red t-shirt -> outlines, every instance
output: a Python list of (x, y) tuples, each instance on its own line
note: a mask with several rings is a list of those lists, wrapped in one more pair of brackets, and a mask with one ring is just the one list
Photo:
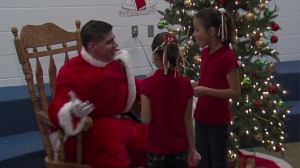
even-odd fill
[[(222, 47), (210, 55), (209, 54), (209, 47), (203, 49), (201, 53), (201, 62), (200, 75), (199, 86), (203, 86), (216, 89), (224, 89), (229, 88), (229, 85), (226, 76), (228, 72), (235, 68), (238, 68), (238, 63), (234, 53), (228, 46), (223, 45)], [(194, 118), (198, 121), (208, 124), (217, 126), (222, 125), (230, 124), (231, 118), (231, 112), (230, 108), (229, 99), (222, 99), (210, 96), (205, 95), (199, 97), (197, 102), (196, 107), (194, 114)]]
[(163, 70), (157, 70), (154, 75), (144, 79), (142, 85), (141, 89), (141, 93), (149, 98), (151, 102), (151, 109), (152, 117), (151, 122), (149, 126), (148, 138), (146, 148), (147, 152), (161, 154), (168, 154), (182, 152), (186, 150), (188, 145), (185, 125), (184, 120), (184, 116), (186, 109), (188, 99), (192, 98), (193, 94), (193, 89), (189, 79), (185, 77), (177, 75), (174, 79), (175, 71), (170, 69), (167, 75), (163, 75)]

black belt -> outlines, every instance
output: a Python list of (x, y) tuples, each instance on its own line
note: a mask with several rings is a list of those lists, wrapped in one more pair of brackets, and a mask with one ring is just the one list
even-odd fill
[(141, 120), (139, 114), (135, 113), (131, 111), (129, 111), (127, 112), (119, 114), (121, 115), (121, 118), (130, 118), (137, 122), (141, 122)]

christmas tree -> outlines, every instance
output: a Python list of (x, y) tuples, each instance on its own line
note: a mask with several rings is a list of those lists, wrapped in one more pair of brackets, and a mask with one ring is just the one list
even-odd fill
[(208, 7), (223, 8), (233, 17), (236, 28), (236, 47), (235, 52), (240, 65), (240, 75), (242, 90), (239, 100), (231, 101), (231, 105), (233, 114), (233, 119), (231, 127), (231, 134), (228, 155), (230, 159), (235, 159), (237, 155), (238, 150), (242, 144), (256, 143), (262, 146), (269, 151), (284, 152), (284, 148), (283, 144), (287, 137), (284, 131), (284, 124), (286, 120), (286, 116), (290, 110), (290, 106), (285, 105), (281, 97), (285, 92), (278, 83), (274, 82), (275, 68), (275, 63), (280, 62), (278, 57), (279, 53), (273, 49), (273, 46), (278, 40), (276, 33), (281, 27), (274, 21), (277, 16), (278, 9), (276, 5), (271, 6), (269, 0), (168, 0), (170, 7), (160, 12), (162, 16), (157, 25), (160, 30), (166, 28), (169, 32), (173, 32), (178, 39), (182, 56), (180, 64), (181, 73), (194, 80), (199, 80), (199, 64), (201, 60), (200, 51), (198, 45), (192, 37), (193, 30), (193, 26), (192, 22), (194, 14), (200, 9)]

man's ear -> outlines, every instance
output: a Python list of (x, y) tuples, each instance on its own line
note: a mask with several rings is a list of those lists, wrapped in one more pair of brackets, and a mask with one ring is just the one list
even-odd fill
[(88, 46), (88, 51), (92, 51), (95, 47), (95, 43), (93, 42), (88, 42), (87, 48)]

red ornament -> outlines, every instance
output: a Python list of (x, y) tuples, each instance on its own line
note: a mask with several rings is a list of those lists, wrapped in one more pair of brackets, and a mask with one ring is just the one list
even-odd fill
[(274, 152), (280, 152), (281, 150), (281, 149), (280, 145), (276, 144), (275, 143), (275, 147)]
[(269, 93), (271, 93), (272, 94), (276, 92), (277, 88), (276, 86), (270, 86), (268, 89)]
[(240, 15), (239, 11), (236, 11), (236, 18), (239, 19), (240, 19)]
[(241, 24), (239, 22), (237, 25), (236, 23), (236, 28), (239, 29), (241, 28)]
[(255, 70), (251, 70), (245, 73), (247, 74), (245, 75), (250, 76), (255, 76), (256, 75), (256, 71)]
[(262, 107), (263, 103), (261, 100), (259, 100), (255, 102), (255, 105), (258, 107)]
[(271, 39), (271, 43), (277, 43), (278, 41), (278, 37), (276, 35), (272, 35), (270, 41)]
[(254, 40), (257, 41), (259, 41), (261, 37), (261, 35), (259, 34), (255, 34), (254, 36)]
[(276, 31), (280, 29), (279, 25), (275, 22), (272, 22), (271, 27), (273, 31)]
[(226, 4), (224, 3), (228, 3), (228, 0), (220, 0), (220, 2)]

